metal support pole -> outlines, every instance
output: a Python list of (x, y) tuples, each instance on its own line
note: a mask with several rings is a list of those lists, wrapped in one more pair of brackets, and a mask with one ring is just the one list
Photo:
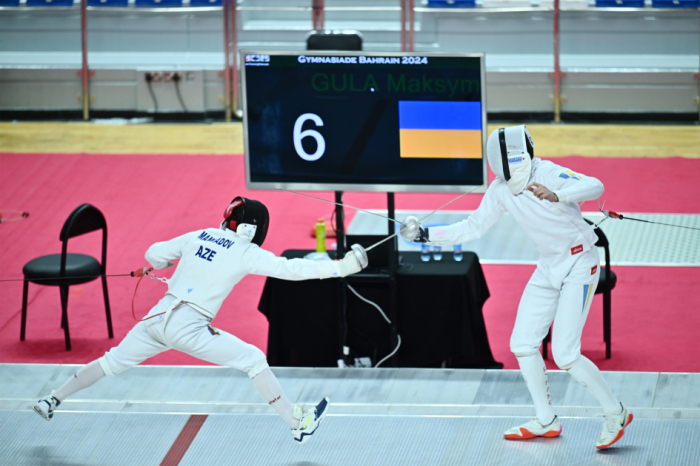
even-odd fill
[[(390, 334), (391, 348), (396, 348), (398, 341), (398, 292), (397, 281), (398, 255), (397, 238), (395, 237), (389, 243), (389, 289), (390, 297), (389, 318), (391, 321)], [(387, 195), (387, 211), (389, 219), (395, 219), (395, 194), (390, 192)], [(394, 221), (388, 220), (388, 234), (393, 236), (396, 227)], [(399, 367), (399, 358), (398, 353), (391, 357), (392, 367)]]
[(414, 0), (409, 0), (409, 51), (414, 52), (415, 50), (415, 32), (414, 27), (415, 21)]
[(312, 12), (313, 30), (323, 30), (325, 26), (324, 25), (324, 0), (312, 0)]
[(231, 73), (232, 105), (232, 111), (236, 118), (241, 119), (243, 115), (242, 109), (239, 109), (238, 75), (238, 60), (237, 37), (237, 0), (232, 0), (232, 5), (230, 10), (231, 14), (231, 25), (230, 33), (232, 57), (231, 66)]
[(224, 100), (225, 106), (225, 117), (227, 123), (231, 122), (231, 99), (230, 56), (230, 8), (231, 2), (236, 0), (223, 0), (224, 32), (224, 42), (225, 64), (224, 74), (225, 88), (224, 92), (225, 92)]
[(560, 123), (561, 119), (561, 94), (560, 81), (561, 77), (560, 66), (560, 42), (559, 19), (560, 10), (559, 9), (559, 0), (554, 0), (554, 81), (555, 86), (554, 101), (554, 117), (555, 123)]
[(83, 119), (87, 121), (89, 118), (89, 104), (90, 100), (89, 91), (89, 80), (87, 38), (86, 16), (87, 12), (86, 8), (87, 0), (81, 0), (81, 24), (82, 46), (82, 76), (83, 92), (82, 96), (83, 110)]
[(406, 0), (400, 0), (401, 6), (401, 51), (406, 51)]

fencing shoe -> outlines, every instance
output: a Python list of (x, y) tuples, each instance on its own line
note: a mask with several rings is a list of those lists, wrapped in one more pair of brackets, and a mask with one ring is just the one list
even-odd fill
[(53, 416), (55, 409), (60, 405), (60, 401), (56, 398), (50, 395), (38, 401), (33, 407), (34, 411), (44, 418), (45, 420), (49, 421)]
[(560, 435), (562, 431), (562, 427), (556, 415), (555, 416), (551, 423), (543, 426), (536, 417), (521, 426), (512, 428), (504, 433), (504, 438), (511, 440), (525, 440), (540, 437), (548, 437), (546, 438), (556, 437)]
[(603, 414), (604, 419), (603, 428), (597, 441), (596, 446), (597, 449), (604, 449), (609, 447), (618, 441), (624, 434), (624, 429), (633, 421), (633, 414), (624, 404), (620, 403), (622, 409), (620, 413), (616, 414)]
[(301, 408), (297, 405), (294, 406), (294, 417), (300, 421), (299, 428), (291, 430), (294, 440), (302, 444), (308, 441), (311, 435), (313, 435), (316, 430), (326, 416), (330, 400), (326, 396), (319, 404), (307, 410), (304, 404)]

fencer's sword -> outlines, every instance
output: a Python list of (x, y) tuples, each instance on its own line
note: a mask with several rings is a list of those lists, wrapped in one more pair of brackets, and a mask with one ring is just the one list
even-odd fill
[[(605, 215), (605, 219), (610, 218), (616, 218), (622, 220), (630, 220), (647, 223), (668, 226), (679, 228), (683, 228), (688, 229), (700, 231), (700, 228), (671, 224), (640, 219), (638, 219), (626, 216), (613, 211), (600, 211)], [(598, 223), (599, 225), (602, 221)]]
[[(318, 200), (340, 206), (349, 208), (387, 219), (404, 226), (404, 223), (386, 216), (373, 212), (345, 204), (339, 203), (289, 190), (281, 188), (275, 188), (278, 190)], [(419, 222), (425, 219), (452, 203), (466, 195), (472, 193), (481, 186), (477, 186), (471, 190), (461, 194), (455, 198), (444, 204), (426, 215), (419, 220)], [(397, 232), (366, 248), (366, 252), (389, 240), (398, 235), (400, 231)]]
[(393, 221), (402, 225), (402, 222), (377, 213), (362, 209), (352, 206), (346, 204), (338, 203), (324, 199), (293, 191), (280, 188), (275, 188), (278, 190), (318, 200), (340, 206), (349, 208), (376, 216)]

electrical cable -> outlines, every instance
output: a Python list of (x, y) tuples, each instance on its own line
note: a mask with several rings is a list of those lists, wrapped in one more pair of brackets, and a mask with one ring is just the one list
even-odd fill
[[(29, 213), (25, 211), (21, 211), (12, 209), (0, 209), (0, 223), (5, 223), (21, 221), (29, 216)], [(3, 214), (11, 214), (16, 217), (9, 217)]]
[(349, 284), (347, 284), (347, 286), (358, 298), (367, 303), (373, 306), (379, 311), (382, 316), (387, 322), (387, 323), (391, 324), (391, 320), (387, 317), (383, 310), (375, 303), (367, 299), (362, 296)]
[(153, 79), (153, 75), (150, 73), (146, 73), (145, 77), (147, 84), (147, 86), (155, 107), (154, 112), (157, 113), (158, 111), (158, 104), (157, 99), (153, 90), (152, 85), (151, 83)]
[(36, 278), (8, 279), (4, 279), (0, 280), (0, 282), (28, 281), (34, 282), (38, 281), (62, 279), (67, 280), (79, 279), (90, 278), (94, 279), (104, 277), (111, 277), (134, 276), (130, 274), (119, 274), (105, 275), (99, 274), (101, 275), (84, 276), (80, 276), (74, 277), (75, 276), (56, 277)]
[[(377, 309), (385, 320), (391, 325), (391, 320), (387, 317), (383, 310), (375, 303), (365, 298), (358, 293), (350, 284), (346, 284), (349, 289), (360, 299), (365, 302), (371, 305)], [(376, 364), (375, 364), (374, 368), (378, 368), (380, 365), (393, 356), (397, 352), (401, 345), (401, 337), (397, 334), (398, 344), (390, 354), (386, 356)]]
[(188, 110), (183, 100), (180, 90), (179, 83), (180, 79), (180, 75), (178, 73), (174, 73), (173, 77), (173, 81), (175, 85), (175, 86), (177, 97), (182, 108), (184, 112), (184, 113), (188, 113)]

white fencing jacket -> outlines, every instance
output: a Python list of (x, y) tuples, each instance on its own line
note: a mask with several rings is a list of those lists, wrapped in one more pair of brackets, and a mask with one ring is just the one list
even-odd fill
[(536, 158), (532, 159), (532, 172), (528, 184), (534, 182), (542, 184), (558, 196), (560, 202), (554, 203), (539, 199), (527, 189), (518, 195), (513, 195), (504, 181), (497, 177), (489, 186), (479, 207), (465, 220), (446, 227), (429, 227), (429, 243), (437, 245), (449, 245), (471, 241), (480, 237), (502, 216), (505, 211), (509, 212), (533, 242), (541, 257), (548, 265), (554, 275), (553, 283), (560, 284), (579, 254), (591, 249), (597, 241), (597, 236), (590, 225), (584, 221), (577, 202), (596, 199), (604, 192), (603, 184), (595, 178), (582, 175), (548, 161)]
[(321, 279), (348, 275), (342, 261), (314, 261), (303, 259), (289, 259), (278, 257), (228, 229), (209, 228), (188, 233), (168, 241), (155, 243), (146, 251), (145, 259), (156, 269), (167, 268), (170, 260), (181, 259), (172, 277), (168, 281), (168, 293), (178, 299), (193, 305), (201, 313), (213, 319), (219, 310), (224, 300), (240, 280), (248, 274), (254, 274), (289, 280)]

